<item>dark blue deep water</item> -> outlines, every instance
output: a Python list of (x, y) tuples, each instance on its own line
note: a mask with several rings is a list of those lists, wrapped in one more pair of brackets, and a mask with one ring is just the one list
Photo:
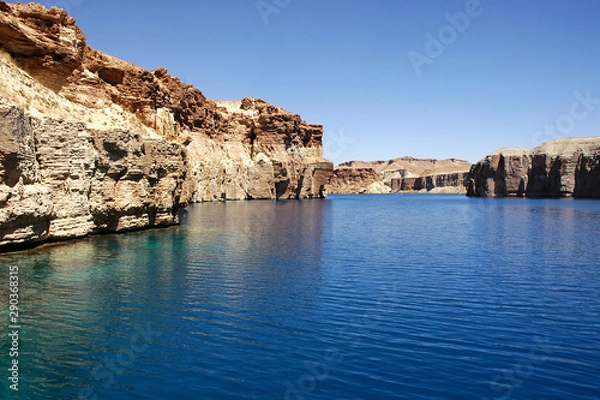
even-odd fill
[[(2, 306), (0, 325), (1, 398), (28, 399), (528, 399), (600, 399), (600, 202), (579, 200), (471, 199), (459, 196), (391, 195), (387, 196), (331, 196), (328, 200), (202, 204), (188, 208), (184, 225), (170, 229), (96, 237), (0, 257)], [(8, 267), (19, 266), (20, 313), (19, 352), (19, 392), (9, 391)]]

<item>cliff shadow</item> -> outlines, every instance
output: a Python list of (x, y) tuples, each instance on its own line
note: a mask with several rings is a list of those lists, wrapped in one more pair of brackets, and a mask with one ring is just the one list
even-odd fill
[(575, 173), (575, 186), (573, 196), (576, 197), (600, 197), (600, 157), (589, 157), (584, 155), (580, 155)]
[(547, 157), (544, 153), (543, 155), (536, 155), (532, 157), (532, 165), (528, 172), (528, 183), (526, 191), (526, 197), (561, 197), (561, 180), (562, 162), (559, 158), (553, 162), (549, 171), (547, 164)]

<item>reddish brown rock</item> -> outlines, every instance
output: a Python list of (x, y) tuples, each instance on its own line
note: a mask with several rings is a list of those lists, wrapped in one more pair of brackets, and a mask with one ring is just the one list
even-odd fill
[(39, 4), (31, 3), (24, 5), (9, 5), (0, 1), (0, 48), (12, 56), (19, 66), (28, 72), (42, 84), (57, 92), (61, 90), (65, 81), (82, 63), (85, 44), (85, 37), (81, 30), (75, 25), (75, 19), (69, 16), (64, 10), (54, 7), (49, 10)]
[(391, 189), (385, 185), (380, 176), (371, 168), (359, 168), (337, 167), (334, 172), (333, 176), (327, 188), (330, 193), (335, 194), (379, 194), (390, 193)]
[(468, 172), (457, 172), (453, 173), (428, 175), (414, 178), (394, 178), (391, 182), (391, 187), (393, 192), (408, 192), (425, 191), (429, 192), (436, 191), (442, 193), (465, 193), (468, 181)]
[(505, 197), (509, 196), (526, 197), (600, 197), (600, 137), (590, 138), (576, 138), (562, 139), (545, 143), (534, 149), (501, 149), (488, 156), (473, 166), (469, 174), (468, 191), (468, 196), (490, 196)]
[[(411, 157), (404, 157), (391, 160), (369, 162), (359, 161), (352, 161), (340, 164), (339, 169), (367, 169), (373, 171), (381, 182), (386, 185), (385, 189), (380, 187), (376, 191), (380, 193), (389, 192), (418, 192), (441, 193), (457, 193), (464, 194), (466, 190), (467, 176), (471, 164), (466, 161), (455, 159), (440, 160), (432, 159), (418, 159)], [(341, 180), (351, 193), (357, 193), (368, 192), (367, 187), (376, 181), (372, 178), (367, 178), (361, 173), (351, 173), (343, 171)], [(352, 175), (356, 178), (355, 182), (350, 183)], [(332, 193), (339, 189), (332, 188)]]
[(188, 202), (223, 200), (323, 197), (334, 166), (323, 158), (322, 144), (323, 126), (306, 123), (297, 115), (253, 97), (237, 101), (214, 101), (206, 98), (201, 91), (171, 76), (165, 68), (149, 71), (90, 48), (82, 32), (63, 9), (47, 9), (37, 4), (13, 5), (0, 1), (0, 191), (0, 247), (79, 237), (91, 233), (129, 230), (178, 223), (178, 211)]

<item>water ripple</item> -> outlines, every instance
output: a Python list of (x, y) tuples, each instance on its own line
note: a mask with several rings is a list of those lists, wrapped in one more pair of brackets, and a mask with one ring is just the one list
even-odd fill
[[(452, 196), (334, 196), (331, 200), (308, 202), (257, 202), (197, 205), (188, 209), (185, 225), (172, 229), (93, 238), (0, 257), (1, 266), (20, 265), (23, 298), (22, 363), (25, 367), (22, 398), (74, 398), (85, 389), (103, 399), (196, 399), (200, 398), (317, 399), (465, 399), (498, 398), (510, 392), (512, 398), (597, 399), (600, 385), (600, 276), (597, 272), (600, 238), (596, 233), (600, 215), (600, 203), (538, 200), (469, 199)], [(0, 351), (7, 352), (7, 342), (1, 343)]]

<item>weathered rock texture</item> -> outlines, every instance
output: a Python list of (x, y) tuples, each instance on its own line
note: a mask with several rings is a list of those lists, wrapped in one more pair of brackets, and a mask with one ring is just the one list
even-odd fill
[(24, 112), (22, 108), (8, 105), (0, 101), (0, 247), (79, 237), (92, 233), (129, 230), (178, 223), (178, 212), (186, 204), (182, 194), (185, 177), (185, 151), (180, 145), (157, 138), (145, 138), (132, 132), (117, 129), (99, 131), (87, 128), (84, 124), (47, 118), (34, 118)]
[(236, 102), (217, 101), (213, 116), (222, 126), (216, 131), (190, 131), (192, 140), (188, 147), (190, 154), (190, 169), (193, 175), (192, 201), (203, 201), (221, 199), (238, 199), (301, 198), (324, 197), (325, 187), (333, 171), (333, 164), (323, 159), (322, 146), (323, 127), (319, 125), (309, 125), (298, 116), (258, 99), (247, 98)]
[(0, 1), (0, 175), (0, 247), (76, 237), (98, 232), (129, 230), (178, 223), (178, 212), (189, 202), (226, 200), (323, 197), (334, 166), (322, 157), (322, 126), (308, 124), (297, 115), (258, 99), (248, 98), (235, 102), (219, 102), (208, 99), (197, 89), (168, 74), (165, 68), (149, 71), (90, 48), (82, 32), (64, 10), (34, 4), (12, 5)]
[(600, 197), (600, 137), (562, 139), (548, 142), (532, 150), (526, 149), (501, 149), (488, 156), (473, 166), (469, 174), (468, 191), (468, 196), (493, 196), (504, 197), (509, 196), (526, 197)]
[(393, 178), (391, 181), (391, 188), (393, 192), (408, 192), (423, 191), (439, 193), (451, 193), (464, 194), (466, 190), (469, 175), (468, 172), (457, 172), (453, 173), (443, 173), (430, 175), (414, 178)]
[(386, 185), (378, 174), (371, 168), (357, 168), (339, 167), (334, 170), (333, 176), (327, 188), (328, 192), (339, 194), (383, 194), (392, 192), (390, 187)]
[[(361, 161), (352, 161), (340, 164), (337, 168), (331, 186), (327, 189), (332, 193), (374, 193), (407, 192), (450, 193), (465, 193), (468, 173), (471, 166), (470, 162), (454, 159), (441, 160), (429, 159), (416, 159), (412, 157), (404, 157), (386, 161), (365, 162)], [(372, 170), (378, 178), (368, 178), (364, 172), (357, 172), (353, 174), (348, 171), (353, 169), (361, 171)], [(339, 174), (344, 185), (333, 183), (341, 181), (334, 178)], [(386, 189), (381, 188), (381, 182), (385, 185)], [(374, 191), (369, 190), (373, 187)]]

